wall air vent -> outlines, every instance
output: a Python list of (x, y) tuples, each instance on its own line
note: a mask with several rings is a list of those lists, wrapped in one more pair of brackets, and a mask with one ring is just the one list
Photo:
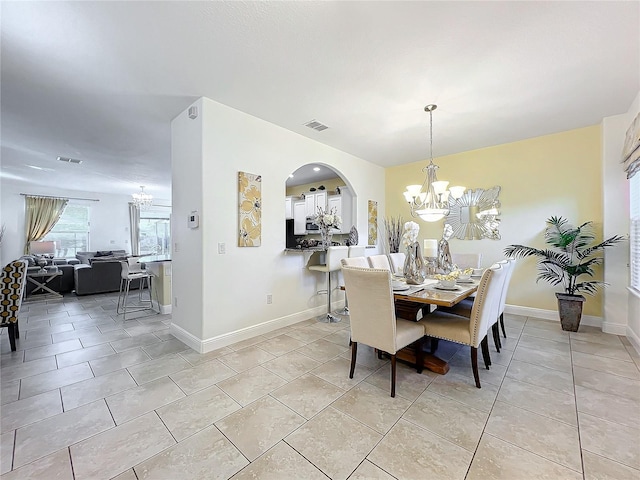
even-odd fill
[(81, 164), (82, 162), (82, 160), (74, 159), (67, 157), (58, 156), (57, 159), (59, 161), (67, 163), (77, 164)]
[(314, 119), (304, 124), (304, 125), (317, 131), (322, 131), (328, 128), (327, 126), (322, 124)]

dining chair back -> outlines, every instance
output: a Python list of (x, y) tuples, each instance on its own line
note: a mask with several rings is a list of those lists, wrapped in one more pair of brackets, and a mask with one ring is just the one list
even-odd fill
[(369, 263), (367, 259), (367, 257), (362, 256), (360, 257), (353, 257), (342, 259), (342, 266), (352, 266), (364, 268), (370, 268)]
[(391, 396), (395, 397), (396, 361), (396, 352), (408, 345), (415, 342), (419, 342), (417, 349), (417, 369), (420, 374), (423, 367), (422, 341), (424, 336), (424, 328), (420, 323), (396, 318), (394, 303), (394, 298), (391, 286), (391, 272), (386, 269), (362, 268), (357, 267), (343, 266), (343, 273), (347, 295), (349, 296), (352, 358), (349, 377), (353, 378), (356, 361), (358, 343), (363, 343), (380, 351), (385, 352), (391, 356)]
[(477, 363), (477, 347), (481, 347), (486, 369), (491, 365), (487, 340), (487, 333), (490, 326), (496, 321), (506, 269), (501, 264), (494, 264), (484, 272), (479, 284), (476, 296), (471, 311), (469, 318), (437, 310), (428, 315), (418, 322), (424, 325), (426, 335), (433, 338), (442, 339), (470, 346), (471, 350), (471, 361), (476, 387), (481, 389)]
[(26, 280), (27, 269), (28, 265), (26, 261), (16, 260), (3, 267), (0, 279), (0, 318), (0, 328), (7, 328), (11, 351), (16, 351), (16, 338), (19, 338), (18, 314), (21, 307)]
[(406, 254), (402, 252), (398, 252), (396, 253), (390, 253), (389, 256), (390, 263), (392, 268), (392, 272), (395, 274), (402, 274), (406, 257)]
[(468, 268), (480, 268), (482, 260), (482, 253), (452, 253), (451, 256), (453, 264), (457, 266), (461, 270)]
[[(505, 261), (504, 267), (506, 268), (506, 272), (503, 284), (499, 307), (498, 312), (499, 321), (502, 332), (504, 337), (506, 338), (506, 332), (504, 324), (504, 312), (506, 304), (506, 299), (509, 286), (513, 272), (515, 267), (516, 259), (514, 258), (510, 258)], [(498, 333), (498, 339), (499, 337), (499, 331)]]
[[(331, 298), (332, 294), (331, 275), (334, 272), (340, 271), (342, 267), (342, 259), (347, 259), (349, 246), (330, 246), (325, 253), (325, 264), (313, 265), (308, 266), (309, 271), (316, 271), (326, 273), (326, 279), (327, 287), (326, 291), (327, 295), (327, 313), (317, 317), (318, 321), (327, 322), (339, 322), (340, 318), (331, 314)], [(320, 293), (325, 293), (324, 289), (317, 292)]]
[(392, 272), (391, 265), (389, 259), (387, 255), (373, 255), (367, 257), (369, 264), (370, 268), (383, 269), (387, 270)]

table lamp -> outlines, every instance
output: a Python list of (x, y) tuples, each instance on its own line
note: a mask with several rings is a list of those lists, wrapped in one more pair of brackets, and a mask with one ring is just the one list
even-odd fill
[(31, 254), (36, 255), (44, 255), (48, 254), (50, 255), (54, 255), (56, 250), (56, 246), (54, 241), (39, 241), (35, 242), (30, 242), (30, 250)]

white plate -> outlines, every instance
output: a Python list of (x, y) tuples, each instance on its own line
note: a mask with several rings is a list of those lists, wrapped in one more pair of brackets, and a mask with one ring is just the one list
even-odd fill
[(410, 289), (411, 288), (410, 286), (405, 284), (406, 285), (400, 285), (394, 286), (392, 287), (393, 291), (405, 291)]
[(475, 282), (471, 279), (459, 279), (458, 278), (457, 283), (464, 284), (470, 284)]
[(435, 289), (442, 290), (451, 291), (460, 290), (460, 288), (459, 286), (447, 287), (437, 284), (433, 286)]

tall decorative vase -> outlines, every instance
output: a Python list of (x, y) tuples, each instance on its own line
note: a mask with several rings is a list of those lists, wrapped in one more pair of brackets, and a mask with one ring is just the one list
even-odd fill
[(413, 284), (415, 285), (424, 283), (426, 276), (425, 265), (421, 253), (420, 244), (416, 241), (407, 248), (407, 252), (403, 269), (404, 276), (407, 284)]
[(327, 229), (322, 229), (321, 227), (320, 231), (321, 237), (322, 246), (321, 244), (322, 249), (326, 250), (331, 246), (333, 233), (329, 232), (329, 230)]

